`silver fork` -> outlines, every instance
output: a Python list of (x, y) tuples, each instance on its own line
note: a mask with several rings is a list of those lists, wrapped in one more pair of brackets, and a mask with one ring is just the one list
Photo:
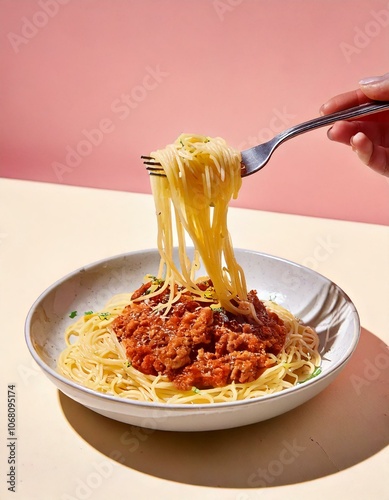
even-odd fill
[[(299, 135), (341, 120), (349, 120), (357, 117), (377, 113), (389, 109), (389, 101), (374, 102), (367, 103), (330, 114), (318, 117), (294, 126), (281, 132), (269, 141), (245, 150), (241, 152), (242, 162), (242, 167), (241, 176), (246, 177), (262, 169), (268, 162), (276, 148), (284, 142)], [(151, 175), (155, 175), (164, 176), (163, 170), (161, 166), (153, 157), (147, 156), (142, 156), (147, 169)]]

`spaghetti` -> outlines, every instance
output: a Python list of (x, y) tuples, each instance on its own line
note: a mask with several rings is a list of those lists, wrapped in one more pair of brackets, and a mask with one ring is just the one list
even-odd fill
[[(241, 184), (241, 169), (240, 154), (228, 146), (223, 139), (188, 135), (183, 134), (173, 144), (153, 153), (153, 157), (162, 165), (166, 177), (151, 176), (151, 185), (156, 207), (158, 226), (158, 237), (157, 244), (161, 257), (161, 263), (167, 267), (164, 273), (166, 286), (171, 282), (180, 283), (194, 294), (203, 295), (194, 281), (194, 274), (201, 260), (214, 287), (216, 296), (222, 307), (231, 312), (236, 313), (256, 314), (246, 301), (247, 290), (243, 271), (235, 259), (233, 248), (227, 225), (228, 205), (231, 199), (237, 197)], [(193, 261), (187, 256), (186, 245), (187, 238), (194, 243), (195, 253)], [(174, 237), (176, 233), (179, 252), (179, 268), (173, 260)]]
[(290, 312), (273, 302), (265, 302), (266, 309), (275, 312), (287, 327), (286, 341), (280, 353), (276, 356), (269, 356), (275, 364), (267, 369), (254, 381), (246, 383), (231, 383), (225, 386), (203, 390), (194, 387), (187, 391), (177, 390), (176, 386), (164, 376), (145, 375), (133, 367), (127, 358), (125, 351), (109, 327), (131, 301), (131, 294), (123, 294), (114, 297), (101, 312), (84, 315), (68, 329), (65, 335), (67, 346), (60, 356), (58, 363), (61, 373), (70, 379), (90, 389), (128, 399), (172, 404), (191, 403), (195, 404), (229, 402), (254, 398), (282, 391), (304, 381), (314, 374), (316, 368), (320, 363), (317, 334), (309, 327), (302, 325)]
[[(304, 325), (287, 310), (271, 301), (260, 302), (254, 290), (248, 293), (243, 270), (236, 261), (227, 225), (227, 213), (230, 200), (237, 197), (241, 185), (240, 170), (240, 154), (227, 146), (223, 140), (200, 136), (182, 135), (170, 146), (152, 154), (164, 170), (165, 176), (152, 176), (151, 181), (158, 222), (158, 248), (161, 258), (156, 277), (146, 276), (144, 284), (134, 293), (115, 296), (101, 312), (86, 314), (66, 330), (66, 346), (58, 361), (58, 368), (68, 378), (97, 391), (135, 400), (171, 403), (215, 403), (249, 399), (280, 391), (314, 376), (321, 362), (318, 350), (318, 336), (312, 328)], [(192, 241), (194, 248), (193, 258), (189, 257), (187, 241)], [(208, 276), (196, 277), (202, 264)], [(178, 249), (178, 263), (172, 258), (175, 245)]]

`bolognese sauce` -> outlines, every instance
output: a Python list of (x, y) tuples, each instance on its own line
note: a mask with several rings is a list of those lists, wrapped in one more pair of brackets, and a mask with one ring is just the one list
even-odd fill
[[(277, 355), (285, 344), (286, 328), (283, 322), (274, 312), (268, 311), (253, 289), (248, 294), (248, 299), (254, 306), (258, 320), (254, 321), (244, 315), (238, 316), (230, 313), (221, 308), (212, 308), (209, 302), (202, 301), (200, 297), (192, 295), (189, 291), (178, 288), (180, 298), (171, 307), (167, 314), (158, 313), (157, 305), (168, 301), (169, 287), (159, 294), (138, 302), (133, 300), (148, 294), (151, 282), (141, 286), (132, 296), (132, 301), (114, 321), (112, 327), (128, 358), (134, 368), (147, 375), (165, 375), (179, 390), (204, 389), (224, 386), (232, 382), (247, 383), (256, 380), (264, 370), (273, 364), (269, 354)], [(213, 283), (205, 282), (203, 288), (211, 287)]]

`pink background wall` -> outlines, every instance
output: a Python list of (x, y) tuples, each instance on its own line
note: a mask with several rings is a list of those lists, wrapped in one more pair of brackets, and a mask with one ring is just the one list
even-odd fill
[[(317, 116), (320, 105), (333, 95), (356, 87), (359, 78), (389, 72), (389, 0), (382, 0), (122, 0), (0, 0), (1, 71), (0, 176), (138, 192), (150, 192), (148, 177), (139, 156), (172, 142), (182, 131), (223, 137), (234, 147), (245, 148), (267, 139), (282, 129)], [(361, 165), (354, 154), (345, 146), (329, 142), (324, 128), (285, 143), (262, 172), (245, 180), (239, 200), (234, 205), (274, 211), (385, 224), (389, 222), (388, 181)]]

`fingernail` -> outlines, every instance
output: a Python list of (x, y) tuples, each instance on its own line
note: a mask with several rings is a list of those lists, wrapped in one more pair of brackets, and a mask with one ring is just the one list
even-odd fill
[(324, 116), (326, 113), (326, 109), (327, 105), (325, 104), (324, 104), (320, 107), (319, 112), (320, 116)]
[(374, 85), (378, 84), (387, 79), (389, 79), (389, 73), (385, 73), (387, 74), (376, 76), (368, 77), (364, 78), (359, 81), (359, 85), (363, 86), (368, 85)]
[(358, 149), (356, 146), (356, 142), (361, 142), (362, 139), (363, 141), (364, 134), (360, 132), (357, 132), (355, 135), (350, 138), (350, 145), (353, 151), (357, 153)]

